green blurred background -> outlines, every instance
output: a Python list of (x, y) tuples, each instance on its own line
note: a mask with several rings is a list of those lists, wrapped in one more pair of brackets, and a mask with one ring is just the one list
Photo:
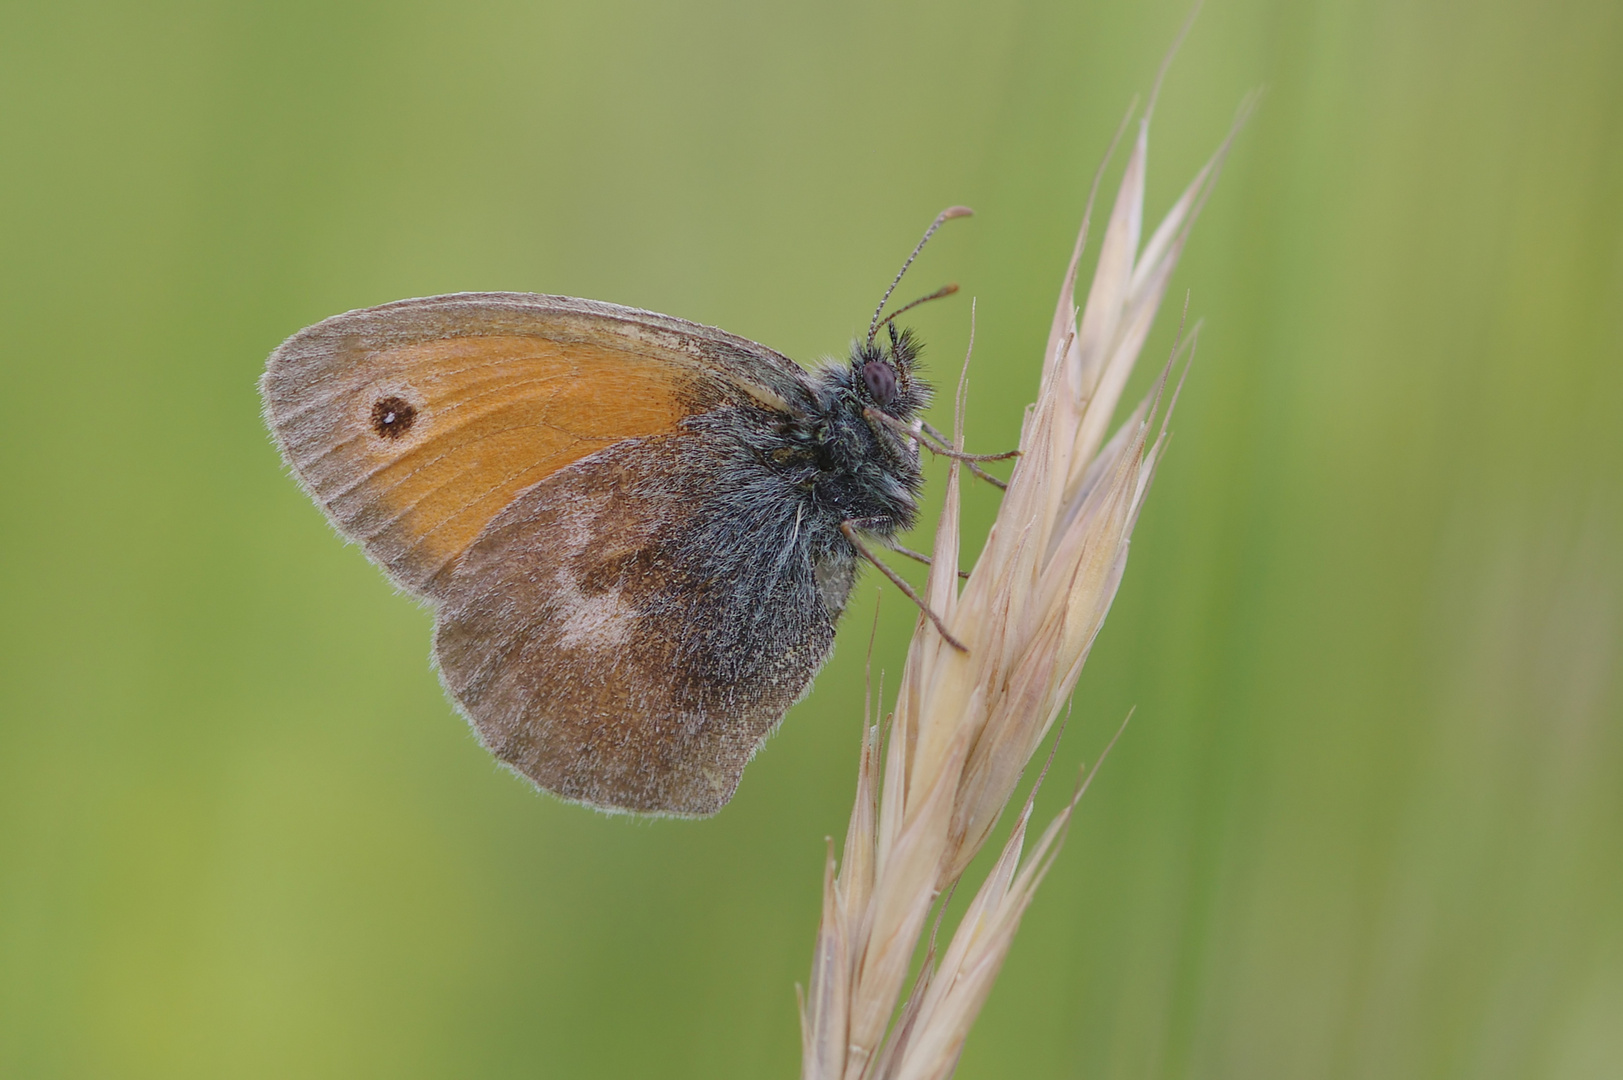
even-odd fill
[[(841, 651), (714, 821), (613, 820), (543, 798), (491, 763), (444, 701), (427, 662), (429, 617), (336, 538), (284, 473), (259, 422), (254, 380), (284, 336), (328, 314), (395, 298), (475, 288), (601, 297), (721, 325), (805, 359), (843, 350), (925, 222), (945, 204), (974, 205), (923, 257), (907, 293), (957, 279), (966, 295), (918, 313), (939, 372), (953, 371), (980, 301), (969, 439), (987, 450), (1014, 440), (1092, 169), (1186, 13), (1184, 2), (711, 5), (65, 3), (5, 5), (0, 43), (0, 404), (0, 1076), (22, 1078), (792, 1076), (799, 1066), (793, 987), (808, 971), (824, 835), (842, 832), (851, 794), (874, 575), (843, 628)], [(1206, 331), (1123, 589), (1081, 684), (1062, 769), (1093, 756), (1130, 705), (1139, 713), (1086, 803), (964, 1055), (962, 1077), (1619, 1077), (1623, 1070), (1623, 13), (1616, 1), (1211, 0), (1171, 72), (1152, 136), (1150, 212), (1158, 216), (1219, 140), (1245, 91), (1267, 85), (1174, 283)], [(892, 591), (881, 613), (877, 663), (896, 672), (912, 617)], [(983, 485), (969, 496), (968, 533), (983, 533), (996, 501)], [(1171, 310), (1147, 352), (1165, 355)]]

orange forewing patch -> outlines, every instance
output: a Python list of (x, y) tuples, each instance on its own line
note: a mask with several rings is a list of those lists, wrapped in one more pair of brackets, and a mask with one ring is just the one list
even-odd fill
[[(331, 401), (345, 415), (326, 448), (300, 472), (339, 524), (406, 583), (423, 588), (456, 560), (491, 520), (524, 489), (589, 454), (622, 440), (674, 432), (681, 420), (702, 406), (692, 370), (663, 358), (584, 342), (562, 342), (527, 336), (442, 338), (372, 354), (357, 385), (323, 387), (329, 394), (349, 397), (347, 402)], [(411, 415), (403, 430), (381, 423), (401, 402)]]
[(379, 466), (368, 478), (381, 500), (406, 522), (424, 555), (443, 563), (460, 555), (490, 520), (527, 487), (572, 462), (623, 439), (671, 432), (687, 414), (674, 366), (588, 344), (562, 344), (528, 337), (458, 339), (410, 346), (377, 357), (380, 371), (394, 373), (422, 398), (413, 431), (399, 448), (369, 432)]

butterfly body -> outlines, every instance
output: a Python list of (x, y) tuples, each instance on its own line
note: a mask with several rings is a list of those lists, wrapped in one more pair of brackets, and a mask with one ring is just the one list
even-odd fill
[(744, 766), (826, 660), (861, 556), (845, 530), (853, 523), (881, 540), (914, 522), (920, 479), (917, 447), (901, 433), (927, 401), (928, 389), (913, 375), (918, 350), (908, 334), (891, 332), (888, 349), (866, 343), (846, 362), (809, 372), (767, 348), (712, 328), (616, 305), (530, 294), (461, 294), (400, 302), (337, 316), (295, 334), (271, 356), (262, 385), (267, 419), (289, 465), (341, 532), (360, 543), (397, 583), (435, 608), (434, 655), (447, 691), (495, 756), (548, 792), (605, 809), (692, 816), (714, 813), (732, 796)]

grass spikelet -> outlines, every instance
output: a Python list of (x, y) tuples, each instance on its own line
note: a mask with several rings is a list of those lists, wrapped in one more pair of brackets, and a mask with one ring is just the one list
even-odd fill
[[(1063, 709), (1123, 576), (1131, 533), (1168, 440), (1167, 423), (1177, 392), (1167, 393), (1170, 374), (1193, 354), (1198, 330), (1180, 336), (1151, 391), (1109, 439), (1104, 438), (1192, 228), (1253, 99), (1247, 99), (1227, 137), (1146, 241), (1140, 243), (1150, 114), (1141, 119), (1103, 237), (1091, 289), (1080, 313), (1073, 298), (1098, 184), (1096, 177), (1049, 336), (1038, 396), (1026, 415), (1019, 458), (983, 552), (960, 592), (958, 579), (960, 464), (950, 468), (925, 599), (967, 651), (952, 648), (927, 618), (916, 623), (888, 734), (872, 719), (865, 725), (854, 808), (837, 869), (831, 849), (825, 868), (823, 909), (802, 1016), (804, 1080), (935, 1080), (949, 1076), (1038, 886), (1057, 853), (1084, 783), (1026, 851), (1035, 786), (997, 858), (938, 957), (933, 935), (904, 1003), (901, 997), (925, 927), (993, 831), (1029, 763)], [(960, 378), (953, 441), (962, 450), (965, 381)]]

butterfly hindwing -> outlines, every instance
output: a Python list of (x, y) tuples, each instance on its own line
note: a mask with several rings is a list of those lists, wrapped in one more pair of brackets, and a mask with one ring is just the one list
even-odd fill
[(447, 583), (436, 623), (435, 652), (444, 683), (497, 757), (544, 788), (567, 799), (626, 810), (684, 815), (713, 814), (731, 797), (745, 765), (826, 659), (847, 582), (820, 582), (791, 498), (736, 499), (741, 472), (760, 471), (740, 446), (676, 434), (623, 444), (579, 461), (526, 491), (474, 543)]

